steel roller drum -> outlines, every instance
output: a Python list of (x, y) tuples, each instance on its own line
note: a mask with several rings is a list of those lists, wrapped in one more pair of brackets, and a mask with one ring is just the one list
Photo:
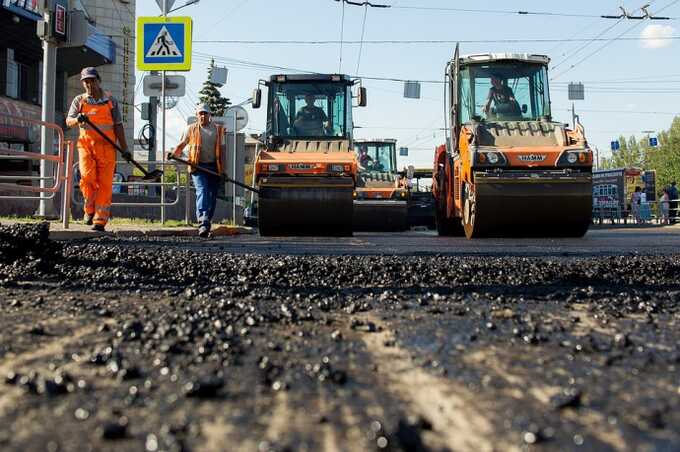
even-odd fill
[(353, 225), (354, 231), (403, 231), (408, 229), (408, 206), (406, 201), (392, 200), (382, 200), (378, 201), (370, 200), (354, 200), (354, 212)]
[(298, 235), (313, 236), (352, 236), (353, 202), (353, 194), (354, 186), (352, 178), (341, 177), (331, 178), (303, 177), (266, 178), (260, 185), (258, 216), (260, 236), (294, 236)]
[[(590, 174), (581, 174), (566, 176), (539, 175), (531, 174), (498, 177), (475, 174), (474, 237), (580, 237), (585, 235), (591, 222), (592, 208), (592, 179)], [(463, 216), (470, 214), (464, 207)]]

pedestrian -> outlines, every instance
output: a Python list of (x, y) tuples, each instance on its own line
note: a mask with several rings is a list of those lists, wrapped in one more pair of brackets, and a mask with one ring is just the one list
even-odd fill
[(117, 141), (126, 159), (132, 157), (128, 149), (118, 102), (110, 93), (102, 90), (100, 77), (95, 67), (87, 67), (81, 70), (80, 79), (85, 92), (75, 97), (67, 114), (66, 125), (71, 128), (78, 126), (80, 130), (78, 142), (79, 170), (81, 175), (80, 188), (84, 198), (84, 216), (83, 220), (86, 225), (93, 225), (93, 230), (102, 232), (110, 218), (110, 211), (112, 199), (112, 187), (116, 161), (116, 149), (88, 124), (87, 120), (96, 126), (113, 142)]
[[(191, 165), (201, 167), (216, 173), (223, 174), (222, 152), (222, 137), (224, 133), (223, 127), (212, 122), (211, 117), (211, 110), (207, 104), (198, 104), (196, 111), (198, 121), (186, 128), (177, 147), (167, 155), (169, 160), (173, 157), (179, 157), (188, 145), (188, 160)], [(210, 237), (211, 223), (214, 215), (221, 178), (213, 175), (207, 174), (190, 167), (191, 176), (196, 190), (196, 217), (199, 224), (198, 235), (203, 238)]]
[(634, 191), (631, 196), (631, 214), (635, 220), (636, 224), (641, 222), (640, 211), (641, 196), (642, 194), (641, 187), (636, 186)]
[(669, 200), (670, 198), (668, 192), (668, 188), (664, 188), (663, 193), (659, 201), (661, 216), (661, 224), (669, 224)]
[(678, 208), (679, 198), (677, 186), (675, 181), (673, 181), (670, 186), (668, 190), (669, 200), (669, 210), (670, 224), (675, 224), (678, 220)]

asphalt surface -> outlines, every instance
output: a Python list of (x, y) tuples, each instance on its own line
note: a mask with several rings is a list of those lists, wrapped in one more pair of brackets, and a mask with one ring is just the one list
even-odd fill
[(80, 242), (53, 242), (41, 226), (0, 226), (0, 450), (28, 450), (367, 451), (618, 450), (679, 451), (680, 447), (680, 231), (675, 228), (593, 230), (582, 240), (487, 240), (443, 239), (427, 233), (362, 234), (346, 239), (230, 237), (205, 241), (197, 238), (102, 237)]

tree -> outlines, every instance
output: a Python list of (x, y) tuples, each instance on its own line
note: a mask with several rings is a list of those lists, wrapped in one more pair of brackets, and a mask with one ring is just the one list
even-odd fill
[(619, 151), (614, 151), (612, 157), (608, 159), (603, 159), (601, 166), (602, 169), (638, 167), (647, 170), (655, 170), (657, 188), (659, 192), (673, 181), (680, 182), (680, 117), (675, 117), (669, 129), (658, 133), (658, 147), (650, 147), (646, 137), (638, 142), (632, 137), (625, 139), (622, 135), (619, 140), (621, 147)]
[(229, 99), (222, 96), (222, 95), (218, 89), (218, 85), (211, 81), (213, 71), (215, 67), (213, 59), (208, 69), (208, 77), (199, 93), (199, 98), (201, 102), (209, 105), (213, 115), (218, 116), (223, 116), (226, 109), (231, 103)]

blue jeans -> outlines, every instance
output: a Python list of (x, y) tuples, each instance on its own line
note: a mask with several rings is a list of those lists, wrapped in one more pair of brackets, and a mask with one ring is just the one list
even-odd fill
[[(210, 228), (216, 205), (217, 197), (221, 179), (218, 177), (195, 170), (192, 174), (192, 178), (196, 191), (196, 217), (200, 227), (205, 227)], [(210, 164), (203, 163), (198, 166), (217, 172), (217, 167), (216, 163)]]

